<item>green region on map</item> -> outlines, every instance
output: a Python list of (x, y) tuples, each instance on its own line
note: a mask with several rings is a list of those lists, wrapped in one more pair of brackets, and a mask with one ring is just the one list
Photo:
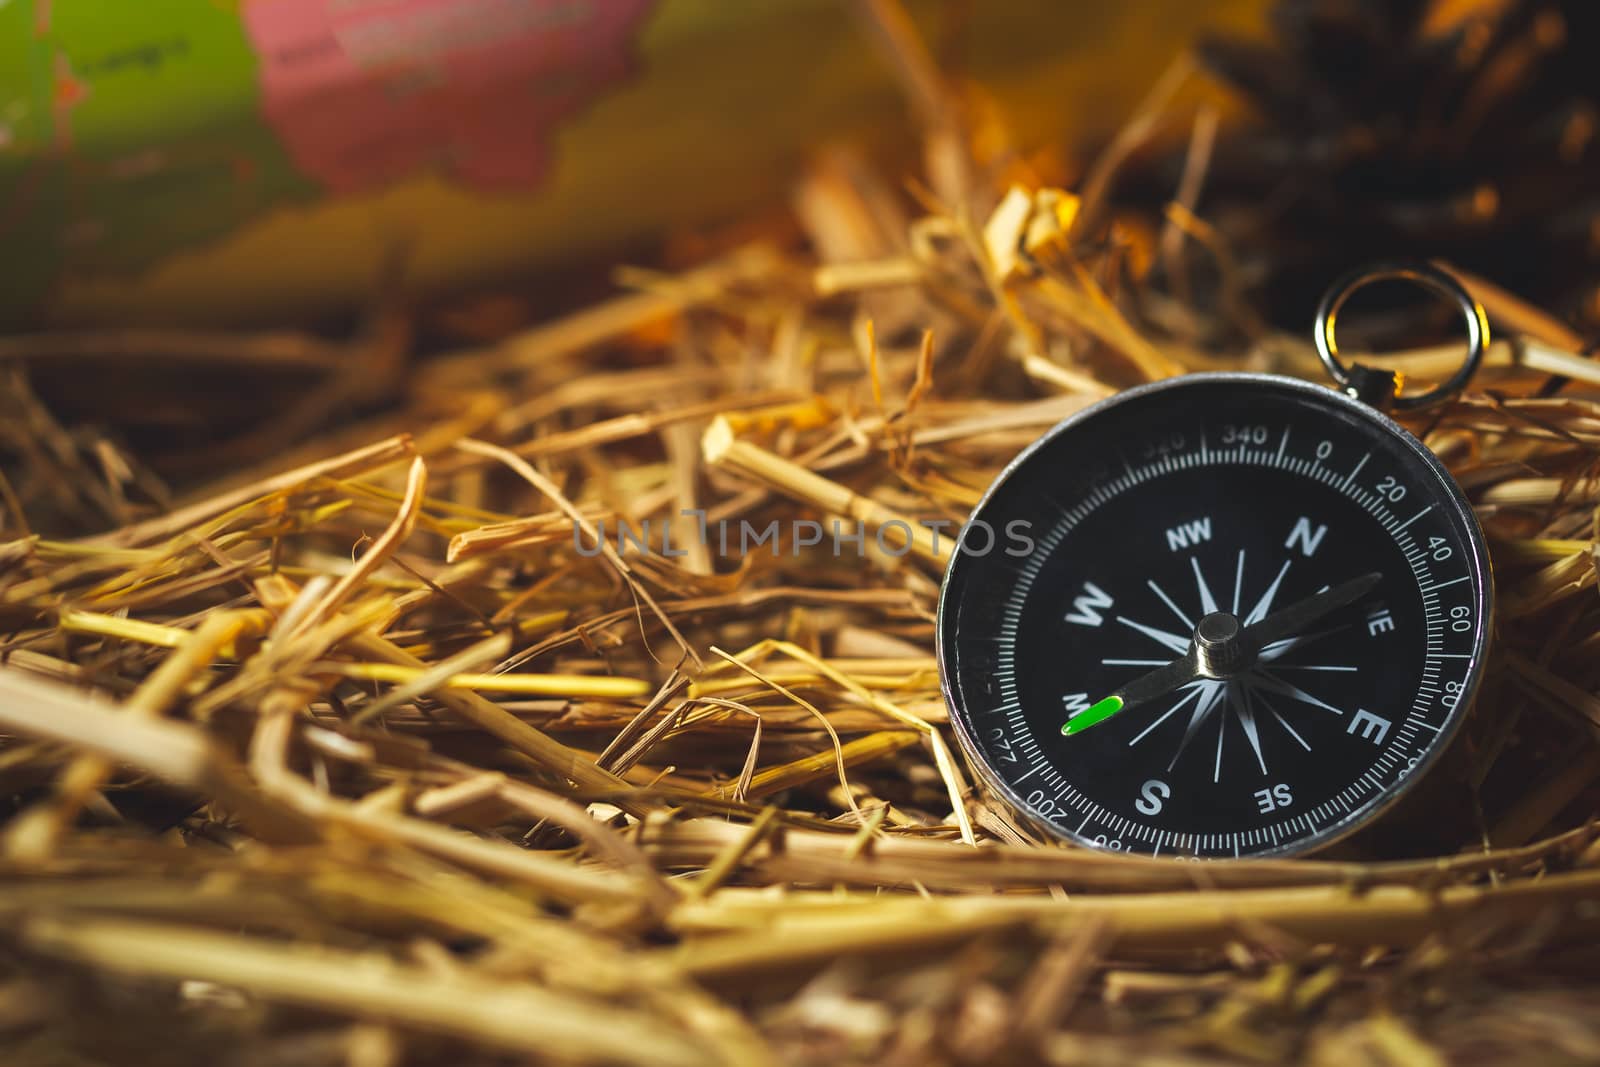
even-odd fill
[(216, 240), (275, 207), (316, 198), (319, 188), (300, 174), (259, 113), (256, 59), (236, 10), (192, 0), (156, 0), (111, 4), (98, 0), (39, 0), (0, 6), (0, 238), (11, 253), (0, 277), (0, 319), (9, 320), (38, 305), (63, 273), (90, 276), (131, 272), (178, 251)]

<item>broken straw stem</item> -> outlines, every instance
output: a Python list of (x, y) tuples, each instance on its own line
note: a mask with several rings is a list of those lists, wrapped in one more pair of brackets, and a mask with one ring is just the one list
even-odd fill
[(938, 538), (934, 530), (795, 463), (751, 443), (739, 440), (727, 420), (719, 417), (713, 420), (702, 438), (702, 451), (708, 464), (739, 473), (773, 488), (787, 496), (825, 512), (858, 520), (876, 535), (899, 548), (908, 547), (924, 559), (943, 565), (949, 559), (952, 537)]

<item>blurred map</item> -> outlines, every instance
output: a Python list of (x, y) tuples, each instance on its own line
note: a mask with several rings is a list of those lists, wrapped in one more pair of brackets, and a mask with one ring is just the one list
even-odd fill
[[(404, 285), (420, 292), (465, 288), (628, 248), (665, 229), (729, 218), (788, 194), (808, 152), (826, 138), (866, 134), (875, 150), (900, 152), (914, 168), (911, 115), (894, 71), (844, 0), (0, 0), (0, 329), (106, 323), (272, 324), (361, 305), (399, 263)], [(904, 0), (931, 41), (959, 33), (960, 78), (976, 81), (1019, 138), (1072, 147), (1115, 129), (1200, 26), (1256, 26), (1263, 0), (1151, 0), (1141, 3)]]
[(273, 210), (331, 195), (357, 194), (429, 170), (461, 186), (491, 192), (536, 189), (550, 169), (549, 132), (633, 70), (631, 45), (655, 0), (243, 0), (236, 4), (190, 0), (0, 0), (0, 240), (27, 265), (11, 262), (0, 297), (0, 319), (11, 319), (40, 301), (65, 271), (116, 275), (220, 237)]

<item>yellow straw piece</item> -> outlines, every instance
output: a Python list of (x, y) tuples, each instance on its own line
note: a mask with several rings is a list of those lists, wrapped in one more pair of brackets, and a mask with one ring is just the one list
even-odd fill
[[(451, 676), (443, 685), (448, 688), (522, 695), (587, 697), (592, 698), (627, 698), (645, 695), (653, 689), (650, 682), (637, 678), (567, 674), (497, 674), (463, 673)], [(317, 669), (358, 679), (394, 683), (410, 682), (421, 674), (420, 670), (399, 664), (377, 663), (323, 663)]]
[(78, 610), (72, 610), (62, 613), (60, 627), (63, 631), (112, 637), (160, 647), (175, 648), (191, 633), (185, 629), (100, 613)]

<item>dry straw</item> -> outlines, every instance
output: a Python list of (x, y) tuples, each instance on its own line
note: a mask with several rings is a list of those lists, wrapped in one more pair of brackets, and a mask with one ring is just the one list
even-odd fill
[[(1123, 286), (1138, 241), (1113, 212), (1116, 167), (1161, 125), (1176, 70), (1074, 195), (1013, 183), (980, 110), (957, 108), (893, 3), (861, 5), (894, 55), (930, 134), (920, 216), (885, 219), (893, 191), (861, 160), (835, 154), (803, 179), (801, 216), (824, 260), (761, 240), (683, 275), (629, 274), (636, 292), (423, 367), (398, 410), (257, 462), (153, 516), (126, 505), (129, 464), (82, 470), (84, 507), (124, 501), (120, 527), (74, 542), (29, 525), (11, 480), (1, 551), (0, 769), (16, 810), (3, 831), (1, 1027), (19, 1062), (322, 1063), (1195, 1063), (1227, 1060), (1429, 1064), (1512, 1055), (1571, 1063), (1600, 1057), (1599, 605), (1594, 595), (1600, 376), (1572, 336), (1532, 304), (1471, 278), (1502, 332), (1472, 393), (1416, 429), (1466, 485), (1490, 536), (1501, 603), (1497, 652), (1466, 738), (1417, 805), (1332, 855), (1312, 860), (1175, 864), (1042, 843), (976, 790), (952, 750), (932, 655), (932, 610), (948, 543), (934, 544), (930, 523), (959, 523), (995, 472), (1038, 432), (1114, 389), (1185, 368), (1239, 366), (1309, 374), (1315, 361), (1303, 339), (1262, 335), (1252, 351), (1208, 352), (1198, 334), (1134, 324)], [(240, 364), (305, 372), (370, 355), (297, 337), (75, 335), (0, 343), (0, 358), (64, 360), (121, 349), (224, 352)], [(1161, 250), (1213, 236), (1191, 210), (1215, 129), (1202, 117)], [(843, 556), (794, 536), (800, 522), (864, 531)], [(777, 538), (724, 555), (718, 533), (772, 528)], [(41, 417), (39, 463), (70, 455)], [(1447, 353), (1422, 351), (1409, 371), (1424, 378)], [(1195, 306), (1188, 322), (1231, 314)]]

